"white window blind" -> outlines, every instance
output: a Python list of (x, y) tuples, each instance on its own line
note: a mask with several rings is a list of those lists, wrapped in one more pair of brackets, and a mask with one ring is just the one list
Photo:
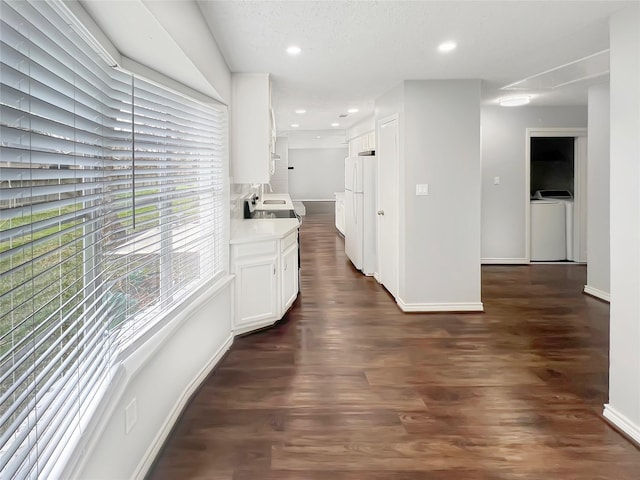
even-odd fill
[(201, 103), (154, 83), (110, 67), (69, 22), (61, 2), (35, 2), (0, 0), (0, 469), (2, 478), (46, 478), (71, 438), (81, 432), (87, 412), (119, 360), (167, 318), (167, 314), (206, 281), (215, 279), (227, 270), (227, 116), (224, 107)]

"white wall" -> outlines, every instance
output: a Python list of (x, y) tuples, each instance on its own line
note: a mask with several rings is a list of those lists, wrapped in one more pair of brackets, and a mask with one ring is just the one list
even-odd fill
[(278, 136), (286, 136), (289, 140), (289, 149), (324, 148), (346, 148), (345, 130), (333, 129), (331, 130), (294, 130), (278, 132)]
[[(124, 361), (124, 375), (119, 384), (118, 393), (105, 408), (93, 438), (85, 438), (85, 452), (62, 478), (104, 480), (139, 478), (144, 477), (188, 400), (230, 346), (233, 338), (231, 330), (231, 283), (227, 281), (221, 286), (216, 284), (175, 314), (167, 327), (154, 336), (131, 358)], [(129, 433), (125, 433), (125, 408), (135, 399), (137, 406), (137, 422)]]
[(640, 31), (640, 5), (636, 4), (613, 15), (610, 24), (610, 158), (611, 210), (610, 214), (611, 278), (609, 404), (605, 406), (605, 416), (638, 442), (640, 442), (640, 230)]
[(605, 300), (609, 300), (610, 284), (610, 245), (609, 234), (610, 224), (609, 219), (610, 199), (609, 177), (610, 171), (609, 150), (610, 146), (609, 137), (610, 124), (609, 119), (609, 83), (590, 86), (588, 94), (588, 151), (587, 184), (587, 210), (588, 214), (587, 231), (587, 283), (584, 291)]
[(294, 169), (289, 171), (289, 192), (292, 200), (335, 200), (334, 193), (344, 191), (344, 160), (348, 153), (348, 148), (323, 148), (289, 149), (289, 163)]
[[(404, 108), (404, 83), (400, 83), (375, 99), (375, 122), (397, 113), (401, 118), (402, 116)], [(400, 122), (400, 127), (402, 126), (402, 122)]]
[[(71, 459), (56, 478), (111, 479), (143, 478), (189, 398), (232, 343), (232, 281), (228, 278), (211, 285), (202, 285), (203, 290), (172, 311), (165, 327), (157, 332), (120, 365), (102, 400), (97, 414), (92, 417), (77, 446), (70, 454)], [(120, 22), (134, 22), (138, 31), (157, 31), (159, 22), (172, 40), (171, 51), (182, 50), (179, 64), (192, 66), (198, 75), (190, 70), (182, 71), (165, 56), (160, 63), (139, 63), (115, 53), (123, 66), (200, 99), (211, 101), (211, 96), (228, 103), (230, 96), (230, 72), (201, 15), (195, 2), (166, 2), (162, 4), (136, 0), (131, 2), (92, 3), (105, 18), (94, 18), (95, 24), (76, 1), (67, 2), (75, 13), (110, 51), (128, 39), (127, 28), (117, 28)], [(131, 52), (139, 52), (149, 48), (162, 52), (165, 44), (147, 34)], [(125, 433), (125, 409), (134, 399), (137, 405), (137, 421), (129, 433)], [(107, 38), (97, 25), (106, 23), (119, 38)], [(201, 36), (205, 30), (212, 42), (202, 49)], [(137, 13), (127, 18), (129, 12)]]
[[(481, 251), (482, 261), (488, 263), (511, 263), (526, 262), (525, 225), (525, 192), (529, 187), (525, 182), (525, 164), (526, 128), (555, 127), (562, 128), (587, 126), (587, 107), (579, 106), (549, 107), (514, 107), (484, 106), (481, 111), (482, 139), (482, 165), (481, 188), (482, 194), (481, 209)], [(500, 185), (494, 185), (495, 176), (500, 177)]]
[[(223, 56), (201, 12), (197, 2), (164, 2), (144, 1), (145, 6), (155, 17), (197, 69), (214, 89), (217, 95), (212, 95), (217, 99), (228, 104), (231, 96), (231, 78), (229, 69)], [(171, 76), (179, 78), (180, 72), (169, 70)], [(208, 41), (203, 49), (203, 39)], [(170, 62), (164, 62), (170, 69)], [(186, 78), (182, 81), (186, 83), (190, 80)]]
[(230, 100), (231, 81), (229, 69), (201, 13), (197, 3), (192, 1), (174, 2), (152, 2), (141, 0), (129, 0), (125, 2), (82, 2), (81, 6), (77, 0), (64, 0), (93, 35), (111, 51), (119, 49), (115, 57), (125, 69), (156, 79), (156, 74), (149, 75), (149, 68), (206, 96), (228, 104)]
[(366, 118), (355, 124), (347, 130), (347, 134), (346, 135), (347, 141), (351, 140), (364, 134), (375, 130), (375, 117), (371, 116)]
[[(481, 309), (480, 286), (480, 80), (430, 80), (426, 81), (406, 81), (404, 87), (404, 171), (401, 178), (405, 188), (404, 205), (400, 215), (405, 217), (405, 243), (401, 247), (405, 252), (405, 281), (400, 290), (401, 301), (412, 309), (428, 310), (442, 307), (450, 310)], [(429, 196), (415, 196), (416, 184), (429, 184)]]
[(288, 157), (289, 149), (289, 142), (287, 137), (277, 137), (276, 142), (276, 153), (280, 158), (275, 159), (275, 171), (270, 180), (271, 190), (267, 188), (264, 192), (283, 193), (289, 193), (289, 181), (288, 183), (289, 173), (288, 167), (289, 163)]

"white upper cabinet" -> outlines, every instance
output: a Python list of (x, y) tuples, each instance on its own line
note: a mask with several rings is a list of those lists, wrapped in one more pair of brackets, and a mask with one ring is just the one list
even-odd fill
[(376, 132), (372, 131), (354, 138), (349, 141), (349, 156), (357, 156), (361, 152), (366, 151), (375, 150), (375, 133)]
[(270, 77), (268, 73), (252, 74), (238, 73), (232, 75), (231, 129), (230, 134), (231, 146), (230, 150), (231, 156), (232, 174), (234, 183), (269, 183), (273, 168), (272, 155), (275, 151), (275, 121), (271, 105), (271, 98)]

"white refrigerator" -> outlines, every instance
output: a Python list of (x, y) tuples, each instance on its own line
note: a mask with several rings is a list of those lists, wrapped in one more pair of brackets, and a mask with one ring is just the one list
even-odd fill
[(376, 197), (375, 193), (376, 183), (377, 157), (373, 156), (359, 156), (345, 158), (345, 252), (356, 268), (360, 270), (366, 275), (372, 276), (376, 269)]

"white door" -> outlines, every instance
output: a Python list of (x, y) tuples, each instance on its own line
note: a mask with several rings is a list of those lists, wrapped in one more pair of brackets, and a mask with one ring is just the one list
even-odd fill
[(378, 124), (378, 144), (377, 148), (378, 166), (378, 266), (378, 279), (393, 296), (397, 298), (398, 292), (399, 237), (399, 206), (398, 158), (399, 154), (398, 143), (398, 121), (395, 115), (393, 119), (381, 120)]

